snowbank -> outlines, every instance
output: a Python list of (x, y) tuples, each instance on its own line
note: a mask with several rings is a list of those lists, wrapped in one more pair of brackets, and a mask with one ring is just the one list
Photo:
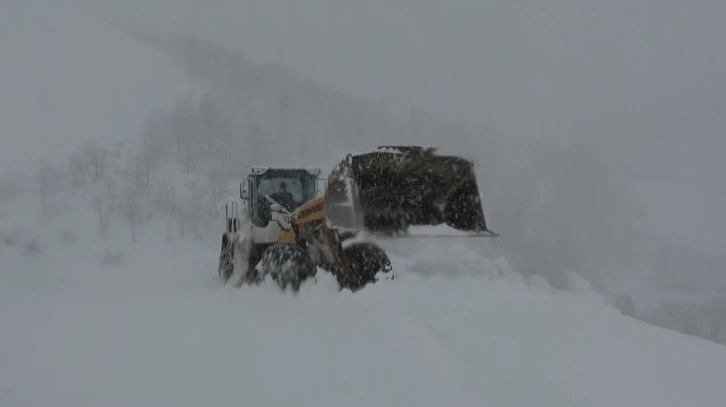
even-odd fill
[(96, 239), (95, 225), (68, 216), (37, 233), (31, 206), (2, 207), (11, 220), (27, 225), (15, 235), (19, 243), (38, 238), (40, 250), (32, 254), (19, 245), (0, 245), (0, 405), (196, 406), (214, 404), (282, 406), (412, 406), (613, 406), (718, 406), (726, 396), (726, 349), (717, 345), (646, 325), (626, 317), (585, 292), (568, 294), (533, 286), (513, 272), (505, 260), (487, 260), (464, 248), (447, 267), (471, 271), (448, 274), (432, 272), (442, 254), (424, 245), (414, 257), (393, 257), (396, 280), (382, 281), (355, 294), (337, 292), (334, 279), (321, 274), (316, 284), (305, 284), (298, 296), (282, 295), (272, 283), (254, 288), (224, 288), (216, 279), (217, 249), (183, 241), (168, 243), (161, 227), (140, 228), (137, 245), (131, 245), (124, 231), (114, 229), (106, 239)]

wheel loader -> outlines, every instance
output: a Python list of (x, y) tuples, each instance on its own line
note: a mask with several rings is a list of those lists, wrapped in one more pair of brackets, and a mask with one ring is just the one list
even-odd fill
[[(223, 282), (238, 285), (260, 283), (268, 276), (284, 290), (289, 287), (296, 293), (303, 282), (316, 276), (318, 268), (335, 275), (341, 289), (356, 291), (377, 280), (379, 276), (393, 276), (389, 255), (375, 242), (380, 238), (398, 238), (415, 237), (414, 228), (442, 227), (456, 236), (494, 237), (499, 236), (489, 229), (485, 220), (472, 162), (457, 156), (437, 154), (437, 149), (419, 146), (381, 146), (369, 152), (347, 155), (331, 172), (327, 179), (320, 178), (320, 168), (284, 168), (253, 166), (240, 186), (241, 206), (234, 202), (226, 208), (226, 230), (223, 234), (218, 273)], [(325, 181), (323, 194), (319, 189), (321, 181)], [(434, 237), (452, 236), (433, 232)]]

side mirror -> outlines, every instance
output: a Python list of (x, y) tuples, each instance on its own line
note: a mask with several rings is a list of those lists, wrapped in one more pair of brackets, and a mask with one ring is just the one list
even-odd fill
[(271, 210), (275, 212), (281, 213), (283, 212), (282, 207), (281, 205), (277, 204), (272, 204), (271, 206)]
[(248, 192), (248, 185), (247, 181), (249, 180), (245, 180), (245, 182), (240, 183), (240, 199), (245, 200), (249, 199), (248, 198), (249, 193)]

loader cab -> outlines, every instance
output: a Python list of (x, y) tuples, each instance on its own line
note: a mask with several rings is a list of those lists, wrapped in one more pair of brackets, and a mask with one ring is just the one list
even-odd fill
[(271, 219), (271, 203), (264, 197), (268, 195), (286, 210), (291, 213), (300, 206), (317, 196), (319, 178), (321, 170), (317, 168), (280, 168), (253, 166), (248, 176), (240, 187), (240, 197), (243, 201), (247, 201), (247, 206), (252, 223), (258, 227), (266, 227)]

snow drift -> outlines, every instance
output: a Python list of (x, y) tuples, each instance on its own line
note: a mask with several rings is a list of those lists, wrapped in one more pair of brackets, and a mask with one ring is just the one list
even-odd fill
[[(228, 163), (223, 176), (189, 159), (200, 138), (187, 128), (186, 137), (144, 138), (136, 142), (154, 142), (141, 151), (90, 144), (66, 157), (77, 141), (125, 138), (145, 128), (141, 121), (154, 106), (165, 105), (184, 82), (172, 74), (169, 61), (148, 50), (143, 51), (106, 26), (60, 6), (44, 5), (25, 15), (27, 2), (13, 0), (0, 17), (6, 75), (0, 79), (7, 109), (0, 109), (4, 133), (23, 141), (35, 137), (32, 144), (11, 144), (1, 162), (16, 166), (47, 155), (69, 161), (62, 171), (47, 166), (38, 174), (39, 185), (5, 182), (0, 200), (0, 406), (200, 406), (204, 405), (327, 406), (639, 406), (721, 406), (726, 398), (726, 350), (716, 344), (642, 324), (605, 305), (585, 281), (571, 280), (578, 293), (555, 291), (541, 279), (520, 276), (491, 248), (454, 239), (416, 243), (390, 242), (396, 279), (377, 283), (356, 294), (338, 292), (334, 278), (322, 273), (315, 284), (306, 284), (297, 296), (282, 294), (273, 283), (238, 289), (223, 287), (216, 278), (219, 239), (194, 240), (224, 221), (213, 212), (226, 197), (225, 184), (240, 177), (238, 169)], [(328, 137), (339, 137), (342, 110), (324, 108), (316, 116), (301, 108), (300, 122), (310, 122), (310, 133), (317, 133), (322, 119), (327, 120)], [(204, 152), (224, 158), (238, 157), (225, 139), (207, 139), (221, 142)], [(352, 115), (344, 129), (375, 122), (380, 115)], [(306, 109), (319, 110), (304, 91), (299, 93)], [(216, 133), (242, 139), (222, 125)], [(313, 152), (290, 151), (290, 158), (302, 158)], [(171, 147), (174, 138), (177, 154), (158, 152)], [(35, 189), (39, 197), (22, 196), (26, 189)], [(285, 135), (272, 125), (264, 130)], [(278, 128), (297, 129), (287, 121)], [(174, 106), (189, 107), (182, 98)], [(152, 114), (146, 126), (157, 124)]]
[[(303, 287), (298, 295), (282, 294), (271, 281), (258, 287), (226, 288), (216, 280), (217, 247), (187, 241), (167, 242), (162, 229), (153, 224), (139, 230), (136, 244), (131, 244), (124, 229), (112, 229), (107, 238), (98, 240), (95, 225), (82, 220), (92, 218), (81, 206), (43, 227), (31, 202), (3, 203), (3, 241), (0, 250), (0, 405), (194, 406), (220, 404), (318, 406), (322, 405), (429, 406), (613, 406), (718, 406), (726, 396), (726, 349), (721, 346), (637, 322), (604, 305), (602, 299), (586, 291), (576, 294), (560, 292), (534, 284), (512, 270), (505, 259), (490, 260), (453, 241), (443, 246), (421, 246), (411, 258), (392, 254), (397, 278), (392, 281), (382, 281), (357, 293), (338, 292), (334, 278), (325, 274)], [(447, 252), (452, 255), (447, 265), (457, 273), (435, 273)]]

